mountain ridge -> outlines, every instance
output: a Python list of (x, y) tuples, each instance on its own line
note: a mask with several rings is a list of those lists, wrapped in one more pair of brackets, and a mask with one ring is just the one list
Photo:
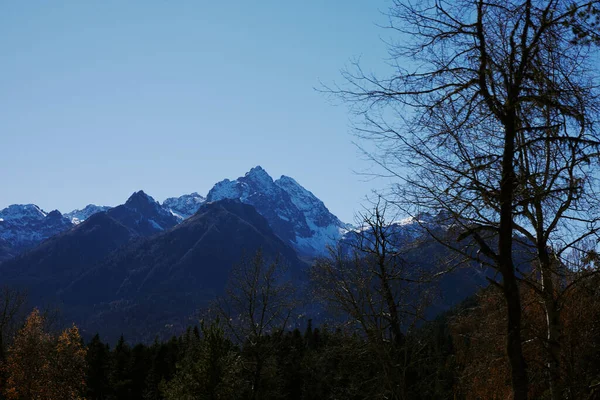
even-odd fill
[[(233, 180), (225, 179), (215, 184), (205, 197), (196, 192), (166, 199), (161, 204), (148, 195), (142, 190), (134, 192), (125, 203), (114, 207), (89, 204), (83, 208), (61, 214), (57, 211), (47, 213), (35, 204), (11, 205), (0, 211), (0, 261), (9, 259), (22, 252), (33, 248), (53, 236), (65, 232), (82, 223), (93, 215), (102, 212), (110, 213), (134, 230), (143, 231), (142, 235), (150, 235), (172, 227), (191, 217), (204, 203), (227, 199), (237, 199), (243, 203), (251, 205), (268, 220), (276, 234), (303, 256), (310, 258), (325, 254), (327, 246), (335, 244), (350, 227), (330, 212), (321, 200), (291, 177), (283, 175), (275, 180), (260, 166), (255, 166), (243, 176)], [(151, 213), (154, 218), (141, 218), (141, 215)]]

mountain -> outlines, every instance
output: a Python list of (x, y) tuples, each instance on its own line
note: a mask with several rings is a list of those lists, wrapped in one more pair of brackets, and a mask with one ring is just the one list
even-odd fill
[(3, 239), (0, 239), (0, 263), (8, 259), (12, 258), (15, 254), (11, 244), (7, 241)]
[(179, 221), (175, 216), (165, 209), (155, 200), (144, 192), (140, 190), (131, 195), (125, 204), (112, 208), (105, 212), (110, 216), (141, 236), (149, 236), (171, 228), (176, 225)]
[(34, 204), (24, 204), (26, 205), (14, 204), (0, 211), (0, 239), (5, 243), (5, 247), (11, 246), (11, 252), (15, 254), (31, 248), (48, 238), (52, 236), (70, 229), (73, 225), (69, 218), (64, 217), (58, 210), (47, 213)]
[(200, 207), (207, 199), (195, 192), (193, 193), (176, 197), (167, 198), (162, 204), (163, 208), (169, 211), (180, 220), (186, 219), (197, 212)]
[(65, 232), (54, 236), (48, 239), (35, 248), (1, 264), (0, 271), (2, 282), (23, 287), (28, 291), (33, 301), (43, 304), (47, 301), (54, 302), (59, 291), (114, 250), (140, 235), (110, 216), (105, 211), (93, 215), (84, 222)]
[(74, 210), (68, 213), (63, 214), (65, 217), (71, 220), (72, 223), (76, 225), (84, 221), (94, 214), (108, 210), (112, 207), (106, 206), (100, 206), (93, 204), (89, 204), (84, 208), (80, 210)]
[(269, 223), (277, 235), (283, 240), (297, 250), (300, 255), (311, 257), (325, 253), (327, 245), (334, 244), (339, 240), (348, 227), (329, 211), (320, 200), (290, 177), (284, 176), (274, 181), (263, 168), (257, 166), (244, 175), (233, 181), (226, 179), (218, 183), (209, 191), (206, 200), (212, 202), (224, 199), (237, 199), (243, 203), (252, 205)]
[[(0, 273), (3, 283), (27, 287), (32, 298), (37, 304), (59, 303), (66, 318), (74, 321), (86, 332), (93, 333), (100, 331), (108, 337), (116, 338), (122, 333), (135, 340), (151, 340), (159, 333), (169, 336), (186, 327), (192, 314), (223, 292), (232, 266), (261, 248), (268, 260), (280, 255), (294, 276), (299, 276), (305, 267), (291, 248), (275, 235), (268, 223), (253, 207), (234, 200), (224, 200), (202, 205), (196, 214), (171, 229), (162, 231), (148, 237), (143, 237), (125, 223), (116, 219), (123, 211), (113, 212), (121, 206), (94, 215), (68, 232), (53, 237), (36, 248), (0, 265)], [(134, 194), (134, 201), (148, 200)]]
[[(114, 250), (133, 239), (147, 237), (171, 228), (177, 224), (177, 219), (157, 203), (154, 199), (140, 190), (132, 194), (124, 204), (103, 212), (98, 212), (66, 231), (52, 236), (31, 250), (3, 263), (1, 268), (3, 282), (12, 282), (26, 286), (40, 298), (51, 298), (55, 291), (74, 279)], [(43, 218), (57, 218), (60, 213), (54, 212)], [(69, 223), (69, 219), (60, 216)], [(36, 216), (34, 209), (30, 212)]]
[(80, 210), (75, 210), (63, 215), (57, 210), (47, 213), (34, 204), (18, 205), (12, 205), (0, 211), (0, 262), (11, 258), (38, 245), (47, 239), (67, 231), (89, 219), (90, 217), (99, 213), (106, 212), (117, 221), (129, 229), (137, 236), (148, 236), (173, 227), (181, 220), (163, 207), (150, 196), (142, 191), (137, 191), (124, 204), (113, 208), (91, 204)]
[(227, 199), (235, 199), (255, 207), (259, 213), (265, 217), (277, 235), (296, 250), (302, 256), (309, 258), (324, 254), (328, 245), (335, 244), (349, 228), (327, 209), (323, 202), (290, 177), (282, 176), (274, 181), (263, 168), (257, 166), (241, 177), (233, 181), (226, 179), (218, 183), (211, 189), (206, 198), (196, 192), (176, 197), (167, 198), (161, 205), (142, 191), (136, 192), (124, 204), (114, 208), (90, 204), (82, 209), (78, 209), (62, 215), (57, 211), (48, 214), (33, 204), (23, 205), (12, 205), (0, 212), (0, 262), (35, 246), (54, 235), (64, 232), (81, 223), (97, 213), (107, 212), (118, 221), (142, 236), (148, 236), (170, 228), (190, 217), (206, 202), (212, 202)]

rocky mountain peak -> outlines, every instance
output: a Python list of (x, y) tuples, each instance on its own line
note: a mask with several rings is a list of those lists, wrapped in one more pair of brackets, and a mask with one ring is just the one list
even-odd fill
[(59, 211), (55, 210), (48, 214), (36, 205), (32, 204), (14, 204), (0, 211), (0, 239), (9, 244), (17, 252), (30, 248), (42, 241), (52, 236), (62, 232), (73, 226), (69, 219), (64, 217)]
[(128, 206), (132, 208), (138, 207), (142, 207), (146, 206), (150, 204), (159, 204), (152, 197), (146, 194), (142, 189), (138, 191), (133, 193), (128, 199), (124, 205)]
[(186, 219), (197, 212), (200, 206), (206, 202), (206, 198), (196, 192), (176, 197), (167, 198), (162, 204), (162, 207), (169, 211), (180, 220)]
[(109, 210), (112, 207), (106, 206), (100, 206), (93, 204), (89, 204), (81, 210), (74, 210), (68, 213), (64, 214), (64, 216), (70, 219), (72, 223), (77, 225), (82, 222), (89, 218), (93, 215), (97, 213)]
[(47, 214), (35, 204), (13, 204), (2, 210), (0, 210), (0, 217), (5, 221), (26, 219), (41, 220), (45, 218)]
[(292, 178), (284, 176), (274, 182), (271, 177), (262, 167), (256, 166), (244, 175), (233, 181), (226, 179), (216, 184), (209, 192), (207, 196), (207, 201), (212, 202), (224, 199), (238, 199), (242, 202), (254, 206), (261, 215), (265, 217), (275, 232), (281, 239), (290, 244), (303, 255), (318, 255), (323, 253), (328, 245), (333, 243), (340, 238), (345, 225), (327, 209), (321, 201)]

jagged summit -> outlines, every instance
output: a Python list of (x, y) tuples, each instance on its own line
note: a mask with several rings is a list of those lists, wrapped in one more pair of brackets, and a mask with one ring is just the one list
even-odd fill
[(207, 201), (212, 202), (224, 199), (238, 199), (242, 202), (254, 206), (261, 215), (265, 217), (277, 235), (292, 246), (303, 255), (311, 256), (323, 254), (328, 244), (332, 244), (340, 238), (345, 228), (344, 224), (327, 209), (321, 201), (292, 178), (284, 176), (275, 181), (262, 167), (256, 166), (244, 175), (233, 181), (226, 179), (216, 184), (209, 192), (207, 196)]
[(126, 205), (132, 207), (136, 207), (141, 205), (152, 204), (159, 204), (152, 197), (147, 194), (142, 190), (133, 193), (127, 200), (125, 204)]
[(40, 208), (34, 204), (13, 204), (0, 211), (0, 216), (4, 221), (15, 220), (26, 218), (31, 218), (37, 220), (41, 220), (45, 218), (47, 214)]
[(55, 210), (52, 211), (45, 216), (48, 218), (61, 218), (63, 217), (62, 213), (59, 212), (61, 211)]
[(68, 213), (64, 214), (64, 216), (70, 219), (72, 223), (76, 225), (84, 221), (89, 218), (93, 215), (97, 213), (109, 210), (112, 207), (106, 206), (100, 206), (93, 204), (89, 204), (82, 209), (74, 210)]
[(105, 212), (134, 231), (143, 236), (151, 235), (171, 228), (195, 214), (204, 203), (232, 199), (254, 207), (268, 222), (278, 237), (295, 248), (301, 255), (310, 256), (323, 254), (328, 245), (336, 242), (349, 227), (329, 211), (322, 201), (291, 177), (283, 175), (275, 181), (264, 168), (257, 165), (235, 180), (225, 179), (215, 184), (205, 197), (196, 192), (176, 197), (168, 198), (161, 204), (143, 190), (134, 191), (124, 204), (113, 208), (89, 204), (82, 209), (74, 210), (63, 215), (56, 210), (48, 214), (34, 204), (12, 205), (0, 211), (0, 239), (17, 249), (24, 249), (39, 244), (42, 240), (82, 223), (96, 213)]
[(188, 218), (196, 212), (202, 204), (206, 203), (206, 198), (194, 191), (193, 193), (180, 196), (181, 197), (174, 197), (168, 198), (162, 203), (162, 207), (168, 210), (181, 221)]
[(170, 228), (174, 226), (179, 222), (177, 218), (164, 208), (153, 198), (142, 190), (132, 194), (123, 205), (116, 207), (106, 212), (111, 216), (143, 236), (147, 236)]
[(273, 178), (259, 165), (254, 167), (249, 171), (245, 174), (245, 177), (263, 185), (268, 185), (273, 183)]
[(70, 220), (66, 218), (57, 210), (47, 213), (35, 204), (14, 204), (0, 211), (0, 239), (11, 246), (15, 253), (31, 248), (40, 242), (52, 236), (71, 228), (73, 226)]

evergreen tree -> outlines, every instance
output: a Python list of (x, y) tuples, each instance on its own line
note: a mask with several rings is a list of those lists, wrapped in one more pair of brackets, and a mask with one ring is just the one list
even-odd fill
[(88, 345), (87, 356), (87, 362), (88, 366), (87, 375), (87, 393), (86, 397), (90, 400), (100, 400), (109, 398), (112, 389), (109, 382), (110, 362), (110, 350), (108, 345), (103, 343), (97, 333)]
[(132, 393), (132, 383), (131, 374), (132, 362), (131, 349), (124, 339), (122, 334), (117, 344), (111, 355), (111, 369), (109, 379), (112, 388), (114, 392), (114, 398), (118, 400), (126, 400), (131, 399)]

